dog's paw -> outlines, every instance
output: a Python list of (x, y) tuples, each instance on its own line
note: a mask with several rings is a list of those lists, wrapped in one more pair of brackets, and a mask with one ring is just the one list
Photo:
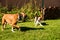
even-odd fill
[(12, 30), (10, 30), (13, 32), (16, 32)]
[(41, 25), (39, 25), (43, 27), (45, 26)]

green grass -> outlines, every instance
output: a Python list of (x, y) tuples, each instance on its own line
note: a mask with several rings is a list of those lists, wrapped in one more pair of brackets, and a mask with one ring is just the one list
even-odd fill
[(35, 27), (33, 22), (27, 22), (19, 23), (17, 24), (21, 27), (21, 31), (17, 30), (14, 31), (16, 32), (11, 32), (11, 28), (10, 25), (6, 25), (6, 28), (2, 33), (1, 28), (1, 24), (0, 27), (0, 40), (60, 40), (60, 19), (55, 19), (57, 20), (47, 20), (45, 21), (47, 25), (44, 25), (44, 27), (39, 26), (39, 25)]

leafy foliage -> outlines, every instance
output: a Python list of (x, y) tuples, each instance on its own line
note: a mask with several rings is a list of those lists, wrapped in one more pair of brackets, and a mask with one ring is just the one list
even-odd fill
[(5, 7), (0, 7), (0, 13), (7, 13), (8, 9)]
[(40, 15), (40, 10), (39, 12), (40, 9), (36, 6), (37, 5), (33, 6), (31, 1), (33, 0), (30, 1), (30, 2), (20, 8), (12, 7), (14, 6), (10, 7), (13, 9), (10, 9), (6, 7), (0, 7), (0, 13), (7, 13), (12, 14), (24, 12), (26, 15), (27, 13), (27, 19), (29, 19), (29, 20), (34, 18), (36, 13), (37, 13), (39, 17)]

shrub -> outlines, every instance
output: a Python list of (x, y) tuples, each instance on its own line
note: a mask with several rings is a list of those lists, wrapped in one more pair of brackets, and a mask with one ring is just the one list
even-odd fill
[(0, 13), (0, 22), (1, 22), (3, 14)]
[(7, 13), (8, 9), (5, 7), (0, 7), (0, 13)]

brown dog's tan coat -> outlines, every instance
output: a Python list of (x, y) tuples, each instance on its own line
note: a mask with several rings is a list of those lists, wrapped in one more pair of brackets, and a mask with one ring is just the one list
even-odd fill
[(2, 25), (2, 30), (4, 30), (4, 26), (6, 22), (7, 23), (11, 25), (12, 27), (12, 32), (14, 27), (20, 28), (18, 27), (20, 26), (16, 26), (18, 25), (16, 24), (19, 16), (18, 14), (4, 14), (2, 18), (2, 23), (3, 27)]

